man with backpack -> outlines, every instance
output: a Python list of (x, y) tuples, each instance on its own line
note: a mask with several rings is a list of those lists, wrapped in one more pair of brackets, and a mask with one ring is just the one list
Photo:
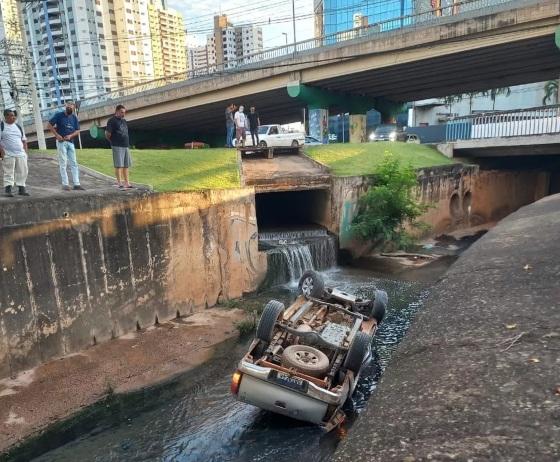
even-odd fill
[(3, 111), (4, 121), (0, 122), (0, 159), (2, 159), (3, 175), (3, 180), (5, 191), (5, 196), (14, 198), (13, 187), (18, 186), (18, 195), (25, 196), (30, 196), (26, 189), (26, 180), (28, 175), (27, 154), (28, 152), (27, 141), (21, 126), (16, 123), (16, 119), (17, 115), (15, 111), (7, 109)]

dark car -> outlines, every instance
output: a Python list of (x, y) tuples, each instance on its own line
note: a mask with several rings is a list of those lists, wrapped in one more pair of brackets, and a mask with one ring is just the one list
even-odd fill
[(369, 141), (406, 141), (406, 135), (402, 129), (395, 124), (385, 124), (377, 127), (369, 136)]

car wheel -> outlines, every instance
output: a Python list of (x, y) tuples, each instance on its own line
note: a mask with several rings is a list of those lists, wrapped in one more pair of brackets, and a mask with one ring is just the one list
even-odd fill
[(291, 147), (299, 147), (299, 144), (297, 140), (293, 140), (291, 144)]
[(324, 353), (317, 349), (306, 345), (293, 345), (286, 348), (283, 352), (281, 362), (284, 367), (290, 368), (294, 368), (300, 372), (315, 377), (321, 377), (325, 375), (329, 369), (330, 366), (328, 357)]
[(377, 324), (381, 324), (384, 318), (388, 301), (388, 297), (386, 292), (382, 290), (376, 290), (374, 299), (371, 303), (371, 307), (369, 313), (369, 317), (374, 318), (377, 322)]
[(355, 375), (359, 373), (360, 369), (367, 354), (372, 340), (371, 336), (359, 331), (356, 334), (350, 346), (344, 362), (344, 368), (352, 371)]
[(299, 281), (298, 286), (301, 293), (308, 297), (318, 298), (323, 296), (325, 291), (324, 286), (324, 281), (320, 274), (313, 270), (309, 270), (304, 272)]
[(267, 147), (267, 145), (266, 141), (260, 141), (259, 144), (260, 147)]
[(276, 300), (271, 300), (266, 305), (261, 315), (257, 328), (256, 337), (261, 340), (268, 343), (272, 340), (275, 325), (278, 319), (283, 313), (285, 308), (284, 304)]

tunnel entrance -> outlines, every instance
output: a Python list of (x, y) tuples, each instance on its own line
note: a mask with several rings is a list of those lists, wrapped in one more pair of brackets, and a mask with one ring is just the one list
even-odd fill
[(291, 282), (295, 284), (306, 270), (323, 270), (336, 265), (338, 248), (336, 236), (329, 234), (327, 228), (330, 215), (330, 194), (328, 190), (306, 190), (304, 191), (294, 191), (256, 194), (255, 198), (258, 229), (259, 229), (259, 249), (267, 253), (268, 267), (267, 276), (263, 285), (267, 287)]
[(286, 230), (301, 229), (317, 227), (326, 227), (328, 224), (330, 201), (330, 194), (328, 190), (306, 190), (302, 191), (294, 191), (255, 194), (257, 220), (259, 233), (278, 230)]

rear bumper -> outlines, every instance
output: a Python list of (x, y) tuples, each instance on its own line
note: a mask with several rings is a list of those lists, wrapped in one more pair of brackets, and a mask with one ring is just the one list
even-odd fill
[(239, 365), (239, 371), (243, 373), (237, 396), (239, 400), (266, 410), (323, 426), (328, 426), (324, 419), (332, 417), (327, 415), (329, 411), (333, 414), (332, 410), (340, 408), (348, 396), (350, 385), (349, 381), (336, 392), (325, 390), (309, 382), (307, 392), (300, 392), (269, 381), (268, 377), (271, 369), (254, 365), (242, 360)]

